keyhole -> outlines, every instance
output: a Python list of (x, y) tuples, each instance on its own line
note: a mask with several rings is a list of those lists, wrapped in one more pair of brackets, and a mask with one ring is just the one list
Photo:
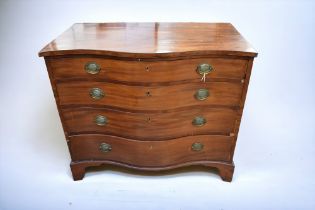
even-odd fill
[(150, 91), (147, 91), (146, 94), (147, 97), (150, 97), (151, 95)]
[(145, 68), (146, 71), (149, 71), (149, 67), (147, 65)]
[(146, 119), (149, 124), (151, 122), (151, 118), (150, 117), (146, 117), (148, 118)]

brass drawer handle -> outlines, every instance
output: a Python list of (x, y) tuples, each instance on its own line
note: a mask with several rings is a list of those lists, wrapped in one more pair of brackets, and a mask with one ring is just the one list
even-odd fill
[(100, 115), (99, 115), (95, 117), (95, 123), (100, 126), (103, 126), (107, 124), (108, 122), (108, 121), (107, 117)]
[(197, 143), (193, 143), (191, 147), (192, 150), (195, 151), (201, 151), (203, 149), (204, 145), (202, 143), (196, 142)]
[(105, 95), (104, 91), (102, 89), (98, 88), (93, 88), (89, 91), (91, 92), (89, 93), (92, 98), (98, 100), (104, 97)]
[(84, 66), (86, 72), (90, 74), (97, 74), (99, 73), (101, 68), (100, 69), (100, 65), (95, 62), (88, 62), (87, 64), (86, 62), (85, 68)]
[(204, 75), (209, 73), (215, 69), (209, 64), (205, 63), (202, 64), (199, 64), (197, 67), (197, 71), (200, 75)]
[(106, 153), (111, 151), (112, 149), (111, 145), (106, 143), (101, 143), (99, 147), (99, 150), (102, 152)]
[(201, 101), (204, 100), (210, 95), (208, 90), (206, 89), (200, 89), (196, 91), (195, 96), (196, 99)]
[(200, 116), (197, 116), (193, 119), (192, 123), (195, 127), (196, 126), (200, 127), (206, 124), (206, 119), (204, 117)]

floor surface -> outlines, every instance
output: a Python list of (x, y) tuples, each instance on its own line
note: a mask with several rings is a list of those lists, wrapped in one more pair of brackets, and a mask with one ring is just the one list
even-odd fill
[[(315, 209), (315, 82), (315, 40), (315, 1), (205, 1), (199, 0), (179, 1), (153, 0), (127, 1), (118, 0), (112, 1), (57, 1), (15, 1), (1, 0), (0, 5), (0, 166), (0, 210), (108, 209), (159, 210), (238, 209), (242, 210), (249, 209)], [(103, 169), (89, 170), (83, 181), (73, 182), (69, 166), (70, 159), (49, 81), (44, 62), (37, 54), (42, 47), (76, 22), (108, 22), (112, 21), (152, 21), (231, 22), (258, 51), (259, 55), (255, 61), (234, 159), (236, 167), (233, 182), (229, 183), (222, 181), (214, 170), (198, 167), (193, 167), (160, 173), (147, 173), (132, 171), (117, 167), (103, 167)]]

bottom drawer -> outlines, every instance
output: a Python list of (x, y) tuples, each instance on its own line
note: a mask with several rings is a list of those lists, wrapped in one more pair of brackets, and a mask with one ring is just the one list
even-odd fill
[(187, 162), (211, 160), (220, 161), (230, 161), (231, 159), (233, 137), (227, 136), (213, 136), (205, 135), (184, 137), (170, 140), (160, 141), (140, 141), (111, 136), (92, 134), (94, 135), (80, 135), (70, 137), (70, 145), (69, 143), (72, 159), (73, 161), (94, 160), (106, 160), (138, 166), (148, 167), (169, 166)]

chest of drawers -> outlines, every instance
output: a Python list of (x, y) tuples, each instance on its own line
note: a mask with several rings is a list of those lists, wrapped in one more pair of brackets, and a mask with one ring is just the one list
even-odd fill
[(59, 113), (72, 160), (70, 165), (74, 180), (79, 180), (83, 178), (87, 167), (111, 164), (142, 170), (156, 171), (191, 165), (200, 165), (217, 168), (222, 179), (231, 182), (234, 169), (233, 156), (253, 62), (257, 54), (231, 24), (225, 23), (85, 23), (74, 25), (40, 51), (39, 55), (44, 56)]

